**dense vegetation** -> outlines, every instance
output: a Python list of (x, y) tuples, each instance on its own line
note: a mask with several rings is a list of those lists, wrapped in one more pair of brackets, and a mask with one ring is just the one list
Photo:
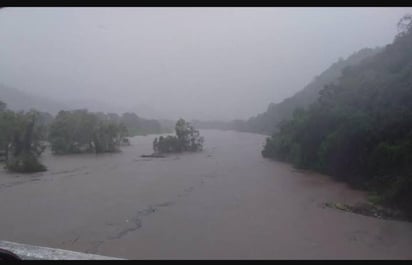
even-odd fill
[(110, 115), (106, 115), (102, 113), (91, 113), (86, 110), (77, 110), (73, 111), (60, 111), (56, 117), (50, 125), (49, 134), (49, 140), (53, 152), (57, 154), (91, 152), (101, 153), (108, 152), (114, 152), (118, 151), (120, 145), (127, 134), (127, 128), (121, 123), (119, 123), (112, 119)]
[(8, 109), (5, 103), (0, 101), (0, 161), (5, 162), (5, 166), (9, 171), (24, 172), (35, 172), (47, 170), (39, 161), (39, 158), (49, 142), (51, 149), (54, 154), (61, 154), (91, 152), (99, 153), (112, 152), (116, 152), (120, 150), (120, 146), (129, 144), (127, 137), (132, 136), (153, 133), (160, 133), (169, 132), (170, 130), (161, 125), (159, 121), (143, 119), (132, 113), (125, 113), (121, 115), (114, 113), (94, 113), (83, 110), (61, 111), (54, 117), (49, 113), (32, 110), (27, 112), (22, 111), (18, 112)]
[(46, 167), (39, 162), (38, 158), (45, 148), (44, 141), (46, 136), (46, 132), (44, 124), (41, 119), (41, 114), (35, 111), (23, 112), (14, 112), (6, 108), (6, 104), (0, 101), (0, 151), (7, 169), (12, 171), (21, 172), (34, 172), (45, 171)]
[(321, 90), (319, 99), (306, 110), (296, 109), (291, 120), (281, 122), (272, 137), (268, 138), (261, 155), (293, 163), (297, 167), (317, 170), (331, 175), (359, 187), (366, 188), (378, 194), (381, 201), (404, 209), (412, 214), (412, 192), (412, 37), (411, 16), (404, 16), (399, 25), (402, 30), (396, 37), (394, 42), (375, 55), (367, 58), (358, 64), (346, 67), (337, 82), (331, 83)]
[(203, 147), (204, 137), (200, 136), (199, 131), (194, 128), (190, 123), (182, 119), (179, 119), (176, 124), (175, 128), (176, 136), (172, 136), (170, 135), (166, 137), (161, 136), (155, 139), (153, 143), (153, 149), (155, 153), (172, 153), (189, 151), (190, 152), (194, 152), (201, 151)]

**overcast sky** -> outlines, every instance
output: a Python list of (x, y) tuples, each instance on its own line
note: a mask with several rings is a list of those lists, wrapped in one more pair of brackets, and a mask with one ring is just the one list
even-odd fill
[(341, 57), (345, 58), (360, 48), (382, 46), (391, 42), (397, 32), (396, 23), (405, 13), (412, 13), (412, 8), (289, 8), (283, 7), (193, 8), (157, 8), (153, 7), (113, 8), (39, 8), (0, 8), (0, 83), (58, 100), (95, 100), (112, 106), (119, 111), (136, 110), (140, 115), (155, 118), (175, 118), (225, 120), (239, 118), (243, 119), (265, 111), (269, 102), (278, 102), (300, 90), (317, 75)]

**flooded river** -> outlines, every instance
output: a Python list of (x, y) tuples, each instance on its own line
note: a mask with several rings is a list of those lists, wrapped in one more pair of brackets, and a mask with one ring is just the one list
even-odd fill
[(205, 149), (202, 153), (172, 155), (165, 158), (141, 158), (140, 154), (151, 154), (154, 136), (139, 136), (131, 139), (132, 146), (123, 147), (121, 153), (98, 155), (89, 154), (81, 155), (55, 156), (46, 153), (42, 160), (48, 168), (48, 172), (25, 175), (0, 171), (0, 240), (10, 241), (132, 259), (340, 259), (344, 258), (399, 259), (412, 259), (412, 223), (384, 220), (322, 207), (323, 202), (338, 202), (351, 204), (365, 200), (365, 194), (348, 188), (345, 184), (335, 182), (322, 175), (295, 170), (290, 165), (262, 158), (260, 154), (264, 140), (264, 136), (254, 134), (225, 131), (202, 130), (201, 134), (205, 137)]

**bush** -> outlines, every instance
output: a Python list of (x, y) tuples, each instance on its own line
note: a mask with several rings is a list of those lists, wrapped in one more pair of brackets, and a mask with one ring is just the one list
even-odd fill
[(11, 171), (24, 173), (41, 172), (45, 171), (48, 169), (43, 165), (42, 165), (34, 155), (28, 154), (23, 154), (21, 155), (13, 158), (9, 160), (6, 166), (7, 169)]

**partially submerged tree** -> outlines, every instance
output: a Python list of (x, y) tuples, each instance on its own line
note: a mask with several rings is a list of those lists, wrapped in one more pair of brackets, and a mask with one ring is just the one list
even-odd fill
[(0, 150), (2, 150), (5, 162), (6, 168), (11, 171), (20, 172), (34, 172), (45, 171), (46, 167), (40, 163), (38, 159), (45, 148), (44, 142), (46, 133), (46, 128), (40, 121), (40, 113), (35, 111), (17, 113), (6, 109), (6, 106), (3, 102), (0, 112)]
[(125, 137), (127, 134), (127, 128), (121, 123), (113, 119), (113, 115), (106, 115), (102, 113), (91, 113), (86, 110), (77, 110), (73, 111), (60, 111), (50, 126), (49, 139), (53, 152), (57, 154), (73, 153), (92, 152), (100, 153), (107, 152), (118, 152), (120, 144), (125, 142)]
[(204, 138), (200, 135), (199, 131), (194, 128), (191, 124), (183, 119), (179, 119), (176, 124), (175, 128), (176, 136), (172, 136), (170, 135), (166, 137), (161, 136), (155, 139), (153, 143), (153, 149), (155, 153), (176, 153), (188, 151), (193, 152), (201, 151), (203, 148)]

